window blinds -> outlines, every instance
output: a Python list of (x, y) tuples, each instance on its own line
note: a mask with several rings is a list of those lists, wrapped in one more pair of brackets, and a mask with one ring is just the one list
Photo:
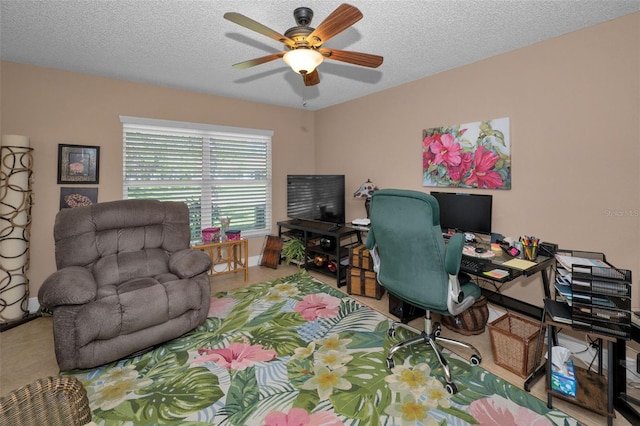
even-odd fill
[(123, 124), (124, 160), (123, 198), (151, 198), (184, 202), (189, 206), (192, 237), (194, 241), (201, 239), (201, 229), (220, 225), (220, 218), (230, 217), (230, 229), (242, 230), (244, 237), (270, 234), (271, 220), (271, 138), (272, 132), (204, 125), (195, 123), (172, 122), (126, 117), (120, 117)]

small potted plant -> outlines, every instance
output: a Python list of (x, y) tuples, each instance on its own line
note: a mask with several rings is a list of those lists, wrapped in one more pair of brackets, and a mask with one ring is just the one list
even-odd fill
[(304, 243), (301, 239), (297, 238), (292, 238), (283, 243), (282, 249), (282, 253), (287, 263), (291, 263), (292, 261), (298, 265), (298, 268), (305, 263), (306, 257), (306, 248)]

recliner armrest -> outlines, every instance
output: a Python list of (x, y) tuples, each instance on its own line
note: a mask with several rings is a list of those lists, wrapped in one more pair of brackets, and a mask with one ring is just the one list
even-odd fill
[(173, 253), (169, 259), (169, 270), (180, 278), (190, 278), (200, 274), (209, 270), (212, 262), (209, 256), (205, 253), (199, 250), (188, 249), (184, 249)]
[(80, 305), (95, 300), (97, 293), (97, 284), (94, 277), (88, 269), (80, 266), (71, 266), (59, 270), (50, 275), (43, 283), (39, 291), (38, 296), (39, 303), (46, 308), (52, 308), (63, 305)]

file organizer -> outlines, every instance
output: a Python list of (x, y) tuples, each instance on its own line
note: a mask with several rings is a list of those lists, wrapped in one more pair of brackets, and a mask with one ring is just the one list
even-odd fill
[(573, 265), (571, 279), (572, 302), (571, 306), (573, 327), (579, 329), (619, 338), (629, 339), (631, 334), (631, 271), (618, 269), (613, 267), (604, 267), (588, 265)]

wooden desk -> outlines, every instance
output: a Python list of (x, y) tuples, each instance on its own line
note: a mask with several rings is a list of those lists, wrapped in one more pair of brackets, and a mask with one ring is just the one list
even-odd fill
[(248, 278), (248, 240), (243, 238), (238, 240), (231, 240), (195, 245), (191, 249), (200, 250), (208, 254), (212, 261), (212, 264), (209, 272), (209, 276), (220, 275), (244, 271), (244, 281), (247, 282)]

